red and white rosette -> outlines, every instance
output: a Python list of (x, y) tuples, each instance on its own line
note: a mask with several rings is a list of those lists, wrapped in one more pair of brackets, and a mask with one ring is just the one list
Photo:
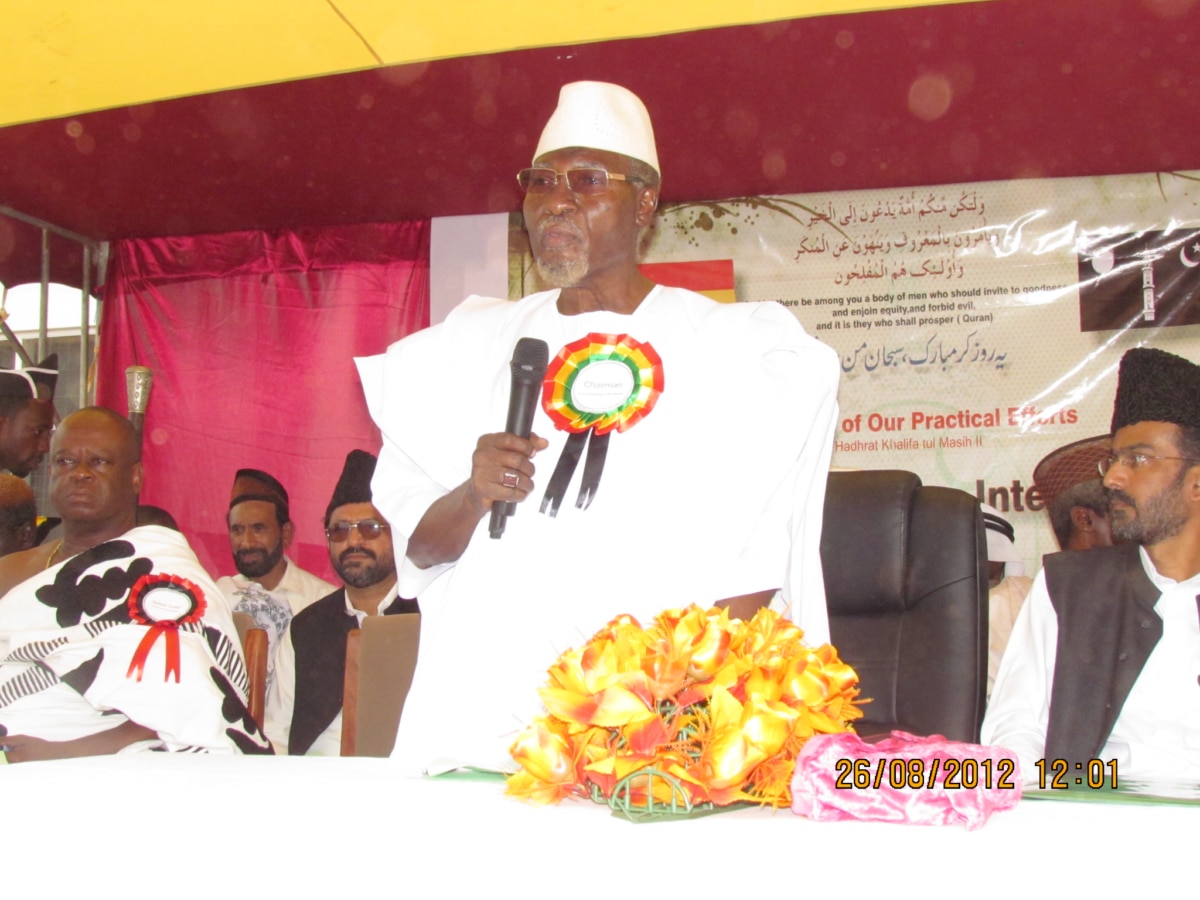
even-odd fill
[(134, 623), (151, 626), (139, 644), (127, 672), (127, 678), (136, 675), (137, 680), (141, 681), (145, 664), (151, 649), (160, 636), (165, 637), (166, 661), (164, 681), (168, 681), (173, 673), (176, 682), (180, 682), (180, 649), (178, 631), (180, 625), (198, 621), (204, 615), (206, 604), (202, 589), (186, 578), (167, 574), (149, 574), (140, 578), (131, 589), (128, 600), (129, 613)]

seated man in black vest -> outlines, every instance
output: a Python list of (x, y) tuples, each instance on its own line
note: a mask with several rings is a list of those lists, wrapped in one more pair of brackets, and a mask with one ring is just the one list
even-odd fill
[(982, 742), (1004, 746), (1019, 754), (1023, 779), (1071, 785), (1088, 781), (1091, 759), (1110, 785), (1115, 770), (1120, 780), (1199, 782), (1200, 778), (1200, 624), (1200, 366), (1155, 349), (1133, 349), (1122, 358), (1112, 424), (1112, 450), (1100, 465), (1110, 503), (1113, 537), (1128, 542), (1117, 546), (1049, 554), (1017, 621), (996, 682), (982, 732)]
[(293, 618), (275, 656), (275, 676), (267, 701), (265, 729), (278, 754), (303, 755), (338, 755), (340, 750), (343, 687), (347, 633), (358, 628), (366, 616), (418, 612), (416, 601), (398, 598), (391, 528), (372, 503), (371, 482), (377, 459), (366, 451), (354, 450), (349, 453), (324, 518), (331, 562), (345, 586), (304, 609)]

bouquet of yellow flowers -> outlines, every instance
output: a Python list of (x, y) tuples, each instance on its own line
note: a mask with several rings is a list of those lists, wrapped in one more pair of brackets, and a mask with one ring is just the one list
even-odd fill
[(575, 795), (613, 803), (618, 800), (634, 810), (723, 806), (742, 801), (782, 807), (790, 805), (790, 783), (797, 753), (813, 734), (851, 731), (850, 721), (859, 718), (857, 676), (829, 644), (813, 649), (804, 645), (802, 630), (773, 611), (761, 608), (751, 621), (731, 620), (725, 610), (694, 607), (661, 613), (647, 629), (627, 614), (616, 618), (582, 647), (565, 652), (549, 670), (549, 682), (539, 693), (547, 710), (520, 735), (509, 751), (521, 768), (507, 780), (508, 793), (545, 804)]

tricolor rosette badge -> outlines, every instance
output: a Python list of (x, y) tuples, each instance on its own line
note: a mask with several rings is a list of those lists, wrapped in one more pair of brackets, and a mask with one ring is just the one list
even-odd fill
[(592, 333), (564, 346), (550, 363), (543, 382), (542, 406), (558, 429), (572, 434), (591, 430), (598, 436), (615, 430), (623, 433), (651, 412), (665, 385), (662, 360), (652, 346), (625, 335)]
[(173, 674), (177, 684), (180, 680), (180, 651), (178, 629), (180, 625), (199, 621), (205, 612), (206, 604), (202, 589), (187, 579), (179, 576), (166, 574), (149, 574), (140, 578), (131, 589), (127, 603), (132, 622), (151, 627), (137, 647), (126, 676), (141, 681), (148, 653), (161, 635), (165, 640), (166, 658), (164, 681), (168, 681)]

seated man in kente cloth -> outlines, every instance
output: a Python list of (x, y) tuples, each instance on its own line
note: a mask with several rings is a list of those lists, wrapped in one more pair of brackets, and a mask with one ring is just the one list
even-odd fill
[[(549, 289), (516, 301), (471, 297), (449, 314), (445, 322), (400, 341), (382, 356), (358, 361), (368, 407), (385, 438), (373, 486), (374, 503), (392, 524), (400, 566), (400, 595), (419, 599), (422, 612), (420, 654), (395, 747), (402, 766), (415, 771), (462, 764), (511, 769), (508, 747), (540, 707), (538, 692), (556, 655), (581, 643), (619, 614), (630, 613), (646, 624), (664, 608), (719, 604), (745, 619), (782, 589), (782, 603), (816, 646), (829, 639), (819, 547), (824, 495), (837, 413), (838, 355), (805, 332), (793, 315), (776, 303), (720, 303), (686, 290), (654, 284), (637, 267), (639, 241), (653, 219), (659, 198), (659, 162), (649, 115), (639, 98), (618, 85), (580, 81), (566, 86), (519, 183), (525, 192), (524, 215), (537, 270)], [(543, 376), (534, 376), (538, 396), (529, 439), (501, 431), (509, 401), (510, 361), (520, 340), (543, 341), (551, 361)], [(499, 539), (489, 537), (492, 506), (508, 502), (517, 508)]]
[(0, 560), (0, 738), (10, 762), (111, 753), (126, 749), (271, 753), (269, 746), (246, 709), (247, 676), (229, 607), (179, 533), (157, 526), (136, 526), (136, 506), (143, 475), (139, 436), (123, 416), (99, 407), (81, 410), (64, 419), (51, 444), (51, 494), (63, 522), (63, 538)]

